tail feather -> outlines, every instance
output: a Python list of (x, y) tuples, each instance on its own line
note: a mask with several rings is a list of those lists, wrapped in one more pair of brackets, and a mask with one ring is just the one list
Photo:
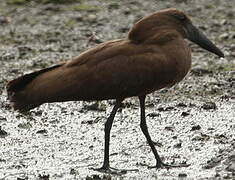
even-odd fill
[(63, 65), (61, 64), (59, 64), (54, 66), (24, 75), (20, 77), (9, 82), (6, 87), (7, 91), (8, 99), (10, 100), (11, 104), (15, 110), (18, 110), (24, 112), (24, 111), (28, 111), (42, 104), (43, 103), (30, 99), (32, 98), (27, 97), (27, 92), (24, 91), (24, 88), (34, 79), (39, 75), (46, 72), (50, 71)]

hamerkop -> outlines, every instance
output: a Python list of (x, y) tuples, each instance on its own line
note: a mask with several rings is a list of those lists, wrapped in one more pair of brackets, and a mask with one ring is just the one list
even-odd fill
[(105, 145), (103, 166), (97, 170), (105, 172), (112, 172), (118, 169), (110, 168), (109, 156), (110, 132), (115, 115), (123, 100), (129, 97), (138, 96), (140, 103), (140, 113), (141, 119), (140, 126), (155, 157), (157, 163), (154, 167), (158, 168), (166, 166), (174, 166), (165, 164), (161, 159), (148, 132), (145, 116), (145, 99), (146, 95), (162, 88), (170, 87), (183, 79), (189, 71), (191, 64), (191, 52), (189, 47), (184, 39), (187, 39), (197, 44), (201, 47), (223, 58), (224, 54), (204, 35), (194, 26), (188, 16), (178, 10), (172, 9), (165, 9), (145, 17), (136, 23), (130, 30), (126, 39), (121, 39), (109, 41), (98, 45), (94, 48), (88, 50), (76, 57), (66, 62), (22, 76), (9, 82), (7, 86), (8, 96), (15, 110), (24, 111), (28, 111), (44, 103), (71, 101), (89, 101), (93, 100), (98, 101), (102, 100), (115, 99), (116, 101), (111, 113), (105, 124)]

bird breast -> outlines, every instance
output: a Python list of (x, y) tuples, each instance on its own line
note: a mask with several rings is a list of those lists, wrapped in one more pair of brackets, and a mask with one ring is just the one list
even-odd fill
[[(154, 69), (154, 79), (152, 91), (153, 91), (166, 87), (170, 87), (172, 86), (183, 79), (187, 74), (190, 69), (191, 65), (191, 51), (187, 44), (187, 42), (183, 39), (178, 39), (174, 41), (173, 42), (164, 44), (157, 48), (161, 50), (159, 51), (161, 52), (155, 53), (155, 62), (152, 66), (151, 68)], [(154, 55), (151, 57), (154, 58)]]

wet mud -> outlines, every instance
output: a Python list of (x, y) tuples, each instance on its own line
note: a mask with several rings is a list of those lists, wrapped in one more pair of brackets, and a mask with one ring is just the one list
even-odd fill
[[(140, 0), (122, 1), (107, 0), (101, 1), (91, 0), (87, 1), (83, 0), (66, 1), (62, 0), (5, 0), (0, 2), (0, 180), (17, 179), (21, 180), (32, 179), (154, 179), (235, 179), (235, 34), (235, 9), (233, 4), (223, 0), (194, 1), (186, 0), (157, 1), (153, 0), (144, 1)], [(226, 57), (221, 59), (191, 43), (193, 59), (191, 71), (183, 81), (169, 89), (164, 89), (149, 95), (146, 102), (146, 109), (147, 121), (151, 135), (160, 154), (166, 163), (188, 163), (190, 167), (166, 169), (149, 169), (146, 165), (154, 165), (155, 161), (150, 149), (139, 127), (140, 121), (139, 104), (137, 98), (126, 99), (116, 117), (111, 133), (110, 158), (111, 166), (123, 169), (138, 169), (138, 172), (128, 172), (121, 176), (109, 174), (104, 174), (91, 170), (92, 167), (100, 167), (103, 161), (104, 139), (104, 124), (114, 103), (112, 100), (99, 102), (73, 102), (45, 104), (26, 114), (20, 114), (12, 110), (6, 98), (5, 86), (8, 81), (23, 74), (46, 67), (78, 55), (84, 50), (97, 44), (108, 40), (126, 37), (129, 28), (140, 18), (155, 11), (169, 7), (175, 7), (187, 13), (195, 24), (217, 45), (224, 51)]]

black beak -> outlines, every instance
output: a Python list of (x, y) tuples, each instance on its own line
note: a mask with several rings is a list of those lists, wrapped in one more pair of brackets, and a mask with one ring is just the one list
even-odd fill
[(223, 52), (212, 43), (205, 35), (196, 28), (193, 24), (189, 23), (186, 26), (187, 34), (187, 38), (191, 41), (197, 44), (204, 49), (205, 49), (219, 56), (220, 57), (224, 57), (224, 56)]

